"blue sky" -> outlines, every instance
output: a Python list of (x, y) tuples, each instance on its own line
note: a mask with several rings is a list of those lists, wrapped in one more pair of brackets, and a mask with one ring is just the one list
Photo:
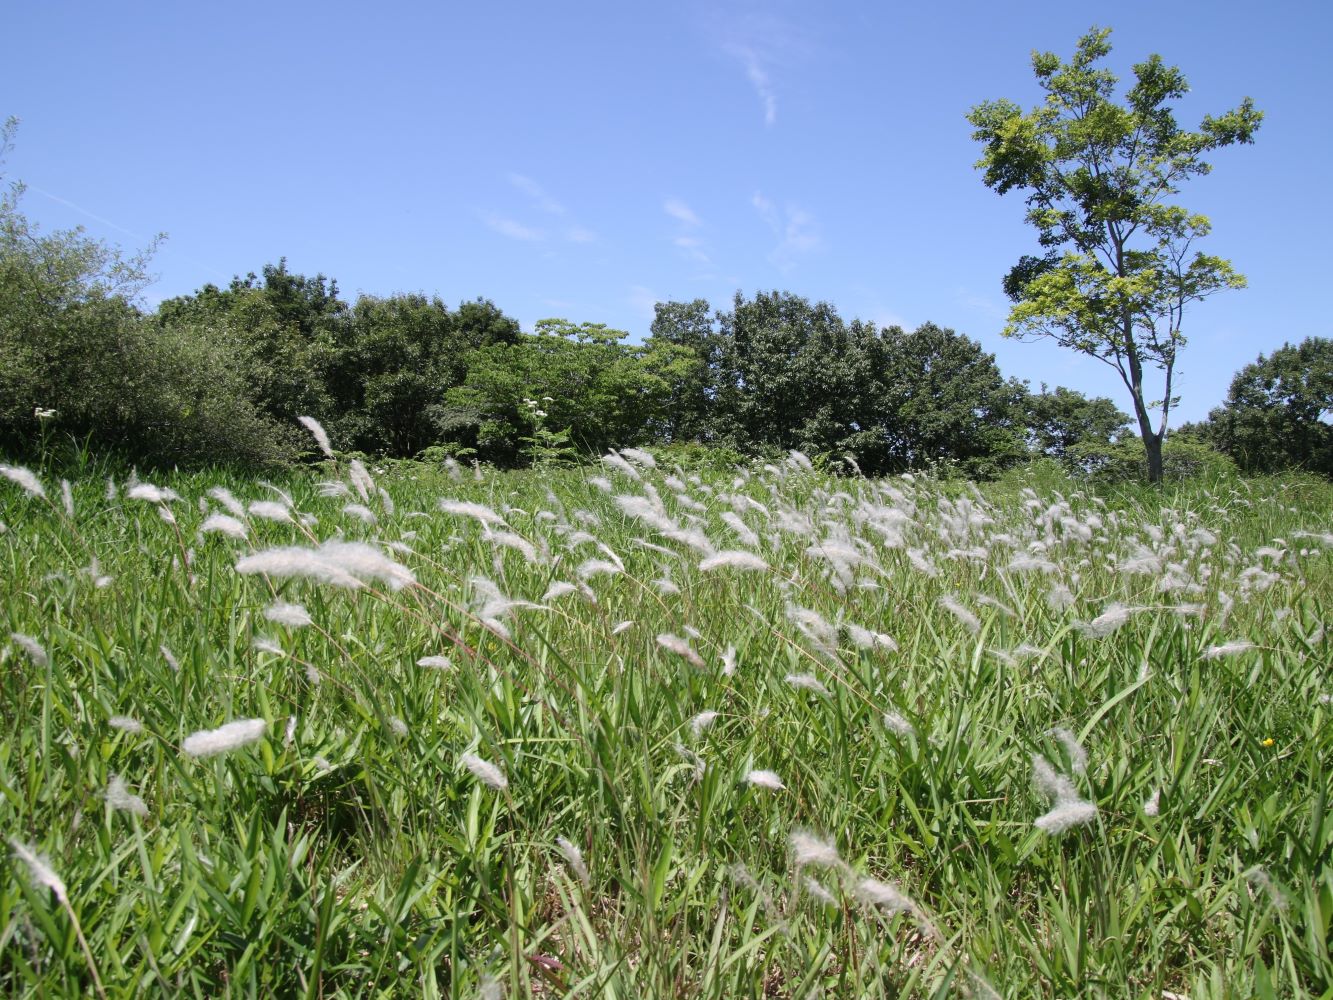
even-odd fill
[(1183, 68), (1192, 86), (1179, 115), (1187, 127), (1250, 96), (1267, 115), (1255, 145), (1218, 152), (1213, 175), (1189, 183), (1179, 202), (1214, 221), (1206, 250), (1232, 259), (1251, 287), (1219, 296), (1187, 314), (1179, 418), (1196, 419), (1221, 400), (1234, 370), (1284, 341), (1331, 335), (1325, 299), (1333, 205), (1328, 179), (1333, 147), (1326, 106), (1333, 82), (1325, 49), (1333, 27), (1329, 5), (1310, 3), (763, 3), (231, 3), (46, 3), (11, 8), (0, 76), (0, 114), (23, 119), (4, 173), (29, 184), (23, 210), (50, 229), (76, 225), (130, 249), (165, 231), (149, 303), (286, 258), (292, 270), (334, 276), (345, 294), (425, 291), (452, 302), (485, 295), (528, 326), (546, 315), (603, 323), (646, 337), (654, 300), (703, 298), (724, 307), (734, 293), (781, 289), (835, 304), (843, 316), (914, 326), (929, 319), (978, 339), (1009, 375), (1111, 396), (1125, 409), (1124, 389), (1105, 365), (1051, 347), (1003, 340), (1002, 274), (1035, 244), (1018, 194), (1000, 198), (982, 185), (965, 112), (984, 98), (1039, 99), (1028, 60), (1032, 48), (1068, 55), (1091, 24), (1113, 27), (1111, 66), (1121, 73), (1153, 51)]

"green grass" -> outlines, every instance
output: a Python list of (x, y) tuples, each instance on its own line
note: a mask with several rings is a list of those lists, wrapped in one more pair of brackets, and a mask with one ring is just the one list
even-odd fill
[[(456, 482), (426, 467), (398, 465), (378, 475), (374, 526), (342, 511), (355, 498), (319, 496), (316, 475), (280, 483), (311, 526), (249, 518), (245, 542), (199, 531), (210, 487), (224, 485), (244, 501), (280, 499), (261, 483), (213, 474), (157, 480), (181, 496), (163, 505), (108, 494), (102, 479), (75, 482), (71, 517), (51, 480), (43, 501), (0, 479), (0, 640), (0, 834), (45, 855), (68, 889), (68, 906), (12, 855), (0, 869), (0, 990), (24, 996), (327, 996), (834, 997), (1333, 997), (1330, 643), (1323, 633), (1333, 602), (1333, 546), (1299, 532), (1333, 532), (1333, 487), (1304, 479), (1228, 482), (1092, 497), (1065, 480), (1011, 478), (980, 490), (954, 482), (833, 480), (789, 464), (733, 483), (734, 471), (671, 488), (667, 469), (643, 473), (682, 528), (695, 516), (718, 550), (744, 547), (719, 514), (735, 508), (758, 536), (770, 571), (697, 570), (701, 553), (628, 516), (588, 477), (605, 474), (622, 496), (646, 490), (616, 470), (491, 474)], [(357, 591), (235, 572), (245, 553), (337, 536), (406, 545), (385, 551), (418, 581), (397, 591), (375, 582)], [(1033, 755), (1045, 756), (1097, 810), (1096, 821), (1050, 836), (1033, 825), (1052, 803), (1033, 787)], [(265, 738), (227, 754), (196, 760), (180, 750), (190, 733), (253, 717), (268, 722)], [(538, 554), (496, 544), (476, 520), (439, 511), (440, 498), (489, 504)], [(841, 865), (795, 872), (789, 838), (803, 830), (834, 841)], [(589, 577), (589, 593), (542, 599), (587, 559), (612, 557), (625, 571)], [(507, 637), (479, 620), (480, 575), (521, 605), (498, 620)], [(1122, 571), (1141, 544), (1190, 589), (1163, 594), (1159, 574)], [(905, 913), (867, 903), (858, 882), (891, 883), (914, 902)], [(840, 571), (807, 548), (826, 539), (860, 547), (863, 562)], [(306, 606), (314, 624), (286, 629), (263, 616), (276, 598)], [(114, 774), (145, 800), (146, 816), (112, 808), (103, 794)], [(1135, 609), (1120, 628), (1099, 639), (1080, 629), (1116, 602)], [(508, 787), (487, 788), (461, 762), (467, 752), (502, 768)], [(789, 608), (811, 609), (834, 629), (820, 641), (799, 629)], [(558, 836), (580, 847), (591, 875), (585, 887), (561, 857)], [(658, 644), (663, 632), (688, 638), (704, 668)], [(1034, 542), (1054, 571), (1008, 569)], [(891, 636), (897, 647), (857, 648), (852, 625)], [(1054, 729), (1068, 728), (1087, 751), (1082, 774)], [(980, 619), (976, 633), (939, 603), (950, 594)], [(746, 783), (753, 769), (776, 771), (782, 791)], [(827, 696), (786, 682), (794, 673), (817, 676)], [(48, 663), (7, 639), (14, 632), (36, 639)], [(1242, 640), (1254, 648), (1210, 658), (1208, 648)], [(1073, 604), (1052, 608), (1047, 595), (1058, 580)], [(696, 736), (690, 721), (707, 709), (719, 716)], [(427, 655), (449, 656), (449, 670), (416, 666)], [(137, 734), (109, 724), (116, 715), (142, 723)], [(900, 714), (913, 733), (886, 726), (885, 712)], [(814, 875), (834, 902), (802, 888)], [(731, 504), (740, 492), (767, 508)]]

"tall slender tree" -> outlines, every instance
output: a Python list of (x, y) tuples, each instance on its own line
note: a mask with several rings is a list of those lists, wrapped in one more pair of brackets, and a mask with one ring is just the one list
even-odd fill
[[(1171, 105), (1188, 90), (1183, 73), (1154, 54), (1133, 67), (1135, 81), (1120, 104), (1114, 99), (1117, 77), (1098, 63), (1110, 53), (1109, 29), (1093, 29), (1081, 38), (1068, 64), (1052, 53), (1033, 52), (1032, 67), (1046, 100), (1028, 111), (1005, 99), (980, 103), (967, 116), (985, 150), (977, 166), (984, 170), (985, 183), (1002, 195), (1012, 190), (1027, 191), (1027, 219), (1037, 230), (1044, 256), (1024, 256), (1005, 278), (1004, 288), (1014, 303), (1004, 334), (1025, 339), (1046, 338), (1111, 365), (1129, 391), (1135, 420), (1145, 448), (1149, 481), (1162, 480), (1162, 443), (1168, 426), (1178, 354), (1186, 342), (1181, 321), (1186, 307), (1223, 289), (1244, 287), (1244, 278), (1224, 259), (1194, 250), (1194, 244), (1211, 230), (1208, 219), (1169, 202), (1184, 180), (1210, 172), (1205, 155), (1224, 146), (1251, 142), (1263, 116), (1249, 98), (1220, 117), (1205, 116), (1196, 133), (1179, 128)], [(1146, 386), (1153, 369), (1161, 373), (1161, 397), (1153, 399)]]

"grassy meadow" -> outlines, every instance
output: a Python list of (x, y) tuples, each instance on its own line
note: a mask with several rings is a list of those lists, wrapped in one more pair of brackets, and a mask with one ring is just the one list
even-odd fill
[(632, 450), (588, 468), (507, 473), (335, 462), (270, 483), (221, 474), (62, 482), (9, 465), (0, 469), (0, 835), (0, 991), (9, 996), (755, 997), (1333, 997), (1332, 681), (1326, 624), (1333, 613), (1333, 487), (1306, 479), (1234, 480), (1094, 495), (1050, 473), (1019, 473), (989, 486), (906, 477), (883, 481), (825, 476), (797, 454), (775, 465), (680, 472)]

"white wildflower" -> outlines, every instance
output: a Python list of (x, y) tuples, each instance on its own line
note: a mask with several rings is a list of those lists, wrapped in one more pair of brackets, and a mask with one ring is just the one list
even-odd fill
[(182, 744), (182, 751), (189, 756), (199, 758), (225, 753), (247, 746), (260, 740), (267, 732), (268, 724), (264, 719), (255, 718), (230, 722), (216, 729), (198, 731), (187, 737)]

